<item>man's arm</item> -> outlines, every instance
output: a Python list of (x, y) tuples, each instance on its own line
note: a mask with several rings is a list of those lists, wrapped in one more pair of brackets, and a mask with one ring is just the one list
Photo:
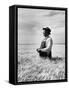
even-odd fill
[(41, 52), (42, 44), (43, 41), (42, 41), (40, 46), (41, 47), (37, 49), (36, 48), (37, 52)]
[(48, 41), (47, 40), (47, 44), (46, 48), (39, 49), (41, 50), (39, 51), (45, 52), (49, 52), (51, 50), (52, 46), (52, 39), (50, 37)]

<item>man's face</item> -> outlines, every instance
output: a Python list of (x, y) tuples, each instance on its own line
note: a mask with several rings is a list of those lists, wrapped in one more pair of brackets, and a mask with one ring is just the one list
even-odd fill
[(43, 34), (45, 37), (49, 35), (49, 33), (47, 31), (43, 30)]

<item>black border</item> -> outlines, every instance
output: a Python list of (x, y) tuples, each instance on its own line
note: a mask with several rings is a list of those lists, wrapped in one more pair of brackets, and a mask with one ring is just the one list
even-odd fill
[[(55, 7), (50, 7), (40, 6), (36, 6), (22, 5), (13, 5), (15, 8), (15, 31), (14, 29), (15, 33), (15, 42), (14, 40), (15, 45), (14, 43), (15, 49), (15, 78), (16, 76), (15, 80), (16, 80), (14, 84), (16, 85), (25, 84), (31, 84), (44, 83), (52, 83), (55, 82), (53, 83), (60, 82), (67, 82), (68, 80), (68, 79), (67, 75), (68, 77), (67, 73), (68, 69), (67, 71), (67, 55), (68, 57), (67, 52), (67, 41), (68, 43), (67, 38), (67, 8)], [(17, 75), (18, 67), (18, 8), (25, 8), (29, 9), (27, 8), (32, 9), (40, 9), (47, 10), (45, 9), (50, 10), (58, 10), (65, 11), (65, 79), (63, 80), (54, 80), (40, 81), (33, 81), (23, 82), (19, 82), (17, 81), (17, 77), (18, 73)]]

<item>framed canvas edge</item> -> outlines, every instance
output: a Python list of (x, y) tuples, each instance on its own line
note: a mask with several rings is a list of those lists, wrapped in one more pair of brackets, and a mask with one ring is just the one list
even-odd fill
[[(68, 25), (67, 19), (68, 15), (67, 17), (67, 9), (69, 8), (56, 7), (52, 7), (42, 6), (38, 6), (24, 5), (13, 5), (14, 8), (15, 6), (15, 39), (14, 43), (15, 41), (14, 47), (15, 45), (15, 51), (14, 49), (15, 53), (15, 65), (16, 63), (15, 68), (15, 78), (16, 78), (14, 83), (11, 84), (18, 85), (33, 84), (38, 84), (42, 83), (40, 84), (47, 83), (52, 83), (63, 82), (67, 82), (68, 80), (68, 76), (67, 78), (68, 74), (67, 76), (68, 69), (67, 60), (68, 55), (66, 54), (68, 54), (67, 51), (68, 44), (67, 46), (68, 42), (67, 44), (68, 40), (67, 42), (67, 35), (68, 37), (67, 32), (67, 23)], [(18, 73), (17, 75), (18, 67), (18, 8), (23, 8), (36, 9), (41, 9), (45, 10), (43, 9), (47, 10), (45, 9), (52, 10), (58, 10), (65, 11), (65, 79), (59, 80), (53, 80), (39, 81), (34, 81), (22, 82), (18, 82), (17, 79)], [(12, 7), (11, 5), (10, 7)]]

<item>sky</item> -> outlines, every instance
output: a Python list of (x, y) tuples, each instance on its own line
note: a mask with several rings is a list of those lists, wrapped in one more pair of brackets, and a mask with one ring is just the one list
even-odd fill
[(42, 30), (43, 32), (42, 28), (44, 27), (48, 27), (51, 29), (51, 33), (50, 37), (51, 36), (53, 40), (53, 43), (58, 43), (56, 44), (61, 43), (59, 44), (65, 43), (65, 11), (57, 10), (50, 10), (44, 9), (46, 10), (42, 9), (37, 9), (23, 8), (18, 8), (18, 44), (33, 44), (38, 43), (39, 45), (44, 37), (43, 36)]

